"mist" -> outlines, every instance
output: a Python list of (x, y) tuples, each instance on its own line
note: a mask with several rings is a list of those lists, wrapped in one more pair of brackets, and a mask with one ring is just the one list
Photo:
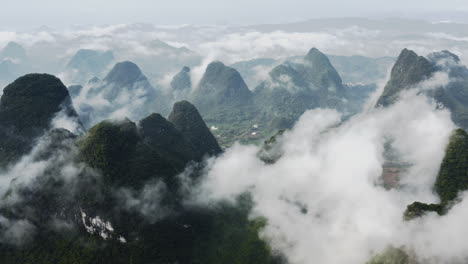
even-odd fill
[[(451, 263), (467, 259), (465, 243), (446, 243), (451, 240), (464, 241), (464, 232), (458, 232), (464, 228), (463, 217), (456, 220), (465, 205), (465, 201), (458, 205), (447, 215), (442, 217), (432, 214), (412, 222), (403, 221), (403, 213), (407, 205), (415, 201), (438, 203), (438, 197), (434, 195), (432, 188), (451, 133), (455, 127), (447, 110), (440, 109), (427, 98), (413, 91), (391, 108), (372, 109), (343, 122), (339, 113), (331, 110), (310, 110), (301, 117), (292, 130), (283, 135), (276, 150), (280, 152), (281, 157), (275, 164), (266, 164), (258, 158), (259, 147), (235, 145), (220, 157), (210, 161), (203, 180), (189, 200), (208, 205), (221, 200), (236, 201), (236, 197), (246, 192), (251, 194), (255, 205), (251, 214), (251, 218), (262, 217), (267, 218), (267, 224), (261, 235), (276, 250), (286, 255), (290, 263), (364, 263), (377, 253), (390, 246), (414, 251), (419, 261), (427, 263)], [(389, 138), (402, 159), (411, 164), (411, 168), (401, 176), (401, 187), (396, 189), (385, 189), (381, 181), (384, 147)], [(419, 89), (428, 89), (424, 84)]]
[[(51, 234), (52, 240), (78, 242), (78, 247), (90, 244), (111, 253), (147, 254), (166, 263), (184, 263), (184, 257), (202, 255), (212, 245), (233, 249), (232, 256), (245, 254), (235, 246), (244, 246), (256, 254), (262, 250), (286, 263), (363, 264), (389, 249), (400, 249), (417, 263), (455, 264), (468, 262), (467, 224), (468, 210), (467, 191), (459, 192), (444, 213), (426, 212), (414, 219), (405, 219), (405, 209), (416, 201), (439, 206), (444, 200), (434, 188), (452, 136), (466, 116), (468, 81), (468, 24), (468, 4), (461, 0), (437, 1), (303, 1), (240, 1), (229, 3), (211, 0), (195, 2), (177, 0), (167, 3), (146, 0), (86, 1), (71, 3), (55, 0), (35, 2), (19, 0), (2, 4), (0, 15), (0, 91), (26, 74), (38, 72), (55, 75), (65, 100), (31, 141), (31, 148), (0, 169), (0, 250), (21, 249)], [(392, 75), (400, 81), (394, 103), (384, 106), (376, 103), (391, 84)], [(389, 185), (384, 175), (391, 155), (402, 168)], [(37, 113), (24, 116), (13, 111), (12, 120), (27, 128)], [(14, 107), (27, 111), (29, 101), (18, 100), (12, 91)], [(5, 125), (5, 137), (28, 141)], [(184, 87), (178, 89), (174, 83), (177, 73), (183, 73)], [(301, 104), (308, 110), (298, 113), (288, 109)], [(207, 67), (217, 61), (213, 75), (207, 77)], [(31, 92), (32, 100), (44, 95)], [(222, 254), (215, 249), (211, 260)], [(237, 93), (245, 95), (236, 103)], [(246, 239), (245, 245), (234, 239)]]

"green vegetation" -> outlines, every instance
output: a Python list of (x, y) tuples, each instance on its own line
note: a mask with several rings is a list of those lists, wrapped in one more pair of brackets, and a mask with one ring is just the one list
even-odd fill
[(468, 135), (463, 129), (457, 129), (451, 137), (450, 142), (446, 150), (446, 154), (442, 162), (440, 170), (434, 187), (441, 200), (442, 205), (446, 205), (451, 202), (455, 201), (460, 191), (464, 191), (468, 189)]
[(413, 204), (407, 206), (407, 208), (404, 214), (404, 219), (407, 221), (420, 217), (424, 215), (428, 212), (434, 212), (440, 215), (444, 214), (444, 209), (442, 205), (438, 204), (427, 204), (418, 202), (414, 202)]
[(375, 256), (369, 261), (365, 264), (417, 264), (417, 262), (414, 257), (410, 256), (404, 249), (399, 248), (389, 247), (384, 252), (379, 254)]
[(441, 202), (440, 204), (427, 204), (416, 202), (408, 206), (404, 214), (405, 220), (410, 220), (422, 216), (427, 212), (435, 212), (440, 215), (444, 215), (457, 200), (459, 193), (462, 191), (468, 190), (468, 134), (462, 129), (458, 129), (453, 132), (446, 150), (446, 153), (441, 165), (434, 187), (435, 192), (439, 195)]
[(68, 91), (59, 79), (51, 75), (45, 74), (28, 74), (18, 79), (9, 85), (3, 90), (3, 94), (0, 101), (0, 166), (3, 166), (15, 160), (30, 151), (36, 139), (44, 133), (49, 127), (50, 122), (55, 115), (63, 109), (68, 116), (72, 118), (78, 119), (77, 115), (72, 106)]
[(273, 255), (267, 243), (259, 238), (259, 232), (267, 223), (262, 219), (247, 220), (250, 209), (250, 200), (243, 198), (236, 204), (222, 203), (211, 209), (201, 208), (189, 208), (181, 212), (176, 216), (166, 218), (153, 224), (143, 224), (131, 228), (138, 231), (137, 237), (127, 237), (127, 243), (122, 243), (115, 239), (104, 240), (98, 236), (87, 234), (83, 231), (64, 230), (59, 233), (47, 232), (40, 232), (32, 243), (25, 244), (19, 247), (4, 244), (0, 244), (0, 263), (6, 264), (15, 263), (47, 264), (52, 263), (74, 263), (78, 264), (103, 263), (116, 264), (139, 263), (143, 264), (158, 263), (186, 263), (209, 264), (227, 263), (240, 264), (252, 264), (283, 263), (281, 258)]
[(81, 143), (81, 154), (84, 161), (92, 167), (98, 169), (102, 172), (106, 182), (120, 185), (124, 180), (122, 176), (129, 173), (129, 163), (132, 156), (135, 153), (138, 140), (136, 125), (128, 120), (119, 124), (115, 124), (108, 121), (101, 122), (89, 130), (87, 137)]
[(199, 153), (200, 156), (207, 155), (216, 155), (221, 153), (222, 151), (215, 138), (208, 128), (195, 106), (187, 101), (182, 101), (174, 104), (173, 109), (168, 118), (169, 121), (174, 124), (175, 128), (180, 131), (185, 138), (190, 142)]

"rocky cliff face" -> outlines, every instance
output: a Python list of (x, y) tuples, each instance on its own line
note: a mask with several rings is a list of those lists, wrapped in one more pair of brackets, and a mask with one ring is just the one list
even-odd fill
[(391, 71), (391, 76), (389, 81), (385, 87), (383, 93), (377, 102), (377, 106), (387, 106), (395, 102), (397, 99), (399, 92), (405, 89), (409, 89), (423, 80), (428, 78), (434, 73), (435, 69), (434, 65), (430, 61), (410, 50), (404, 49), (399, 56)]
[(436, 100), (440, 107), (447, 107), (451, 112), (453, 121), (458, 125), (464, 128), (468, 128), (468, 69), (462, 64), (457, 56), (447, 51), (436, 52), (430, 54), (426, 57), (418, 56), (415, 52), (405, 49), (401, 53), (391, 72), (391, 77), (378, 101), (376, 106), (383, 107), (390, 105), (397, 101), (402, 91), (409, 89), (418, 89), (419, 83), (432, 77), (437, 73), (441, 73), (446, 74), (449, 78), (448, 83), (443, 84), (439, 87), (433, 87), (430, 89), (421, 90), (421, 92)]
[(286, 62), (272, 69), (270, 73), (271, 82), (265, 82), (259, 85), (255, 90), (255, 96), (257, 103), (265, 112), (270, 114), (276, 119), (285, 119), (292, 123), (307, 110), (320, 107), (333, 108), (340, 110), (345, 110), (346, 90), (339, 75), (326, 56), (317, 49), (313, 47), (305, 57), (298, 61), (290, 62)]

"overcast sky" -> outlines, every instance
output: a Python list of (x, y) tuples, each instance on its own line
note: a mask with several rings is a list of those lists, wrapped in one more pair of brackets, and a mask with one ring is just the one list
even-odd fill
[(64, 27), (74, 24), (106, 24), (140, 22), (145, 22), (157, 24), (238, 24), (279, 23), (299, 21), (313, 18), (334, 17), (362, 17), (399, 16), (419, 18), (446, 20), (459, 20), (466, 17), (462, 12), (468, 12), (468, 0), (335, 0), (203, 0), (72, 0), (2, 0), (0, 12), (0, 29), (7, 29), (25, 28), (46, 25), (54, 27)]

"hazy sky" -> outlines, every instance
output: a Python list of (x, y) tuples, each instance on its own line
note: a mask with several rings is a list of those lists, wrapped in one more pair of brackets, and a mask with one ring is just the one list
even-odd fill
[(33, 27), (47, 25), (55, 27), (63, 27), (75, 24), (105, 24), (139, 22), (146, 22), (158, 24), (241, 24), (264, 23), (279, 23), (326, 17), (360, 16), (364, 17), (399, 16), (447, 20), (455, 20), (465, 17), (459, 12), (468, 12), (468, 0), (462, 0), (320, 0), (237, 0), (233, 1), (217, 0), (83, 0), (75, 1), (63, 0), (2, 0), (0, 14), (0, 29)]

